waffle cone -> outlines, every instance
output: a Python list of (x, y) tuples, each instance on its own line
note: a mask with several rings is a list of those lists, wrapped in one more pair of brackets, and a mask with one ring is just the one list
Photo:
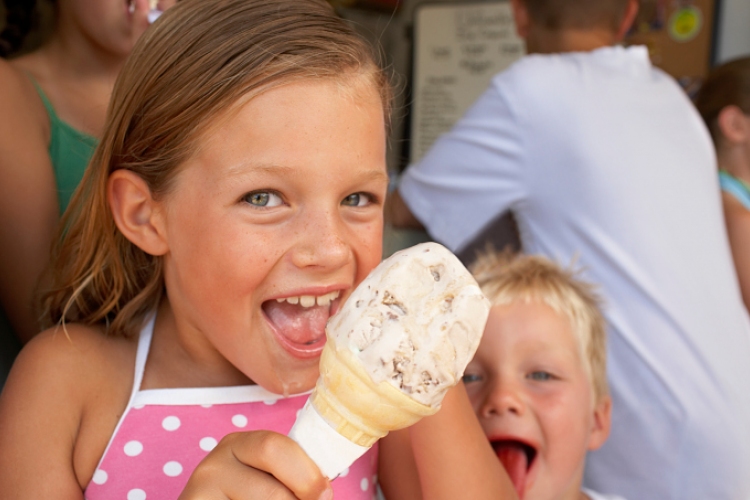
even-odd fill
[(371, 446), (390, 431), (408, 427), (424, 417), (435, 413), (437, 409), (417, 402), (386, 381), (375, 383), (355, 355), (348, 350), (338, 348), (330, 338), (322, 352), (320, 363), (320, 377), (311, 396), (312, 404), (321, 416), (340, 434), (356, 444), (366, 447)]

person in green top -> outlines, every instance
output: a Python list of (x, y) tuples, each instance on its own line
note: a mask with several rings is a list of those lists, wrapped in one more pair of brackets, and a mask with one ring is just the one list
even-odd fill
[[(148, 27), (149, 0), (53, 0), (54, 25), (48, 37), (39, 47), (27, 53), (21, 50), (24, 37), (30, 30), (37, 6), (34, 0), (4, 0), (6, 19), (0, 35), (0, 90), (0, 255), (0, 305), (19, 343), (24, 343), (39, 331), (32, 310), (32, 297), (49, 258), (49, 250), (55, 229), (79, 182), (101, 134), (115, 78), (136, 41)], [(8, 323), (1, 328), (0, 354), (9, 355)], [(159, 0), (162, 11), (174, 4), (176, 0)]]

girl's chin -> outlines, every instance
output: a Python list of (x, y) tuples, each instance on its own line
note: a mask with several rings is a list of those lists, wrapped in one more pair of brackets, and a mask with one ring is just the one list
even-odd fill
[(298, 373), (292, 374), (288, 373), (280, 374), (272, 381), (266, 389), (273, 393), (282, 395), (286, 397), (310, 392), (315, 386), (318, 376), (318, 372), (316, 369), (313, 373)]

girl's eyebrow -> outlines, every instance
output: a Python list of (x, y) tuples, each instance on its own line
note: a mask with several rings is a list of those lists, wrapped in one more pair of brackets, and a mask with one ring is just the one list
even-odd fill
[(295, 168), (291, 166), (263, 163), (255, 164), (250, 161), (246, 161), (235, 164), (228, 167), (226, 173), (230, 175), (242, 175), (250, 172), (275, 173), (294, 174)]
[[(275, 174), (282, 173), (288, 175), (296, 174), (296, 168), (292, 166), (264, 163), (254, 164), (250, 161), (233, 165), (227, 168), (227, 175), (241, 175), (253, 172), (254, 173), (259, 172), (271, 174)], [(385, 169), (373, 168), (362, 172), (360, 176), (364, 182), (372, 180), (388, 182), (389, 177)]]
[(372, 180), (383, 181), (388, 182), (389, 178), (387, 172), (383, 169), (370, 169), (364, 173), (363, 177), (367, 180)]

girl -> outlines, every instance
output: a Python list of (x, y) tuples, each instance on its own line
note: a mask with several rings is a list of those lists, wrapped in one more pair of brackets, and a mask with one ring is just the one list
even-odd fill
[(54, 259), (53, 288), (43, 301), (51, 328), (29, 343), (17, 360), (0, 400), (0, 487), (3, 498), (204, 498), (332, 498), (371, 498), (377, 479), (389, 500), (429, 498), (512, 499), (513, 491), (474, 417), (462, 385), (449, 392), (440, 411), (406, 430), (392, 433), (351, 467), (347, 474), (329, 483), (299, 447), (285, 436), (317, 377), (326, 321), (381, 258), (382, 206), (386, 192), (385, 125), (389, 111), (389, 87), (365, 43), (321, 0), (186, 0), (169, 10), (138, 43), (116, 84), (102, 141), (67, 214)]
[(707, 78), (696, 98), (696, 105), (709, 128), (716, 148), (725, 219), (735, 266), (737, 270), (744, 302), (750, 310), (750, 57), (744, 57), (726, 63), (714, 69)]
[[(132, 12), (125, 0), (55, 0), (55, 22), (51, 34), (42, 46), (28, 53), (7, 61), (0, 60), (0, 163), (0, 245), (5, 251), (0, 263), (0, 303), (18, 339), (24, 342), (39, 331), (39, 324), (32, 312), (32, 294), (38, 279), (49, 258), (49, 249), (58, 221), (80, 179), (101, 134), (106, 112), (114, 81), (133, 45), (148, 26), (148, 0), (134, 0)], [(35, 10), (36, 1), (5, 0), (7, 26), (0, 34), (0, 57), (17, 55)], [(172, 5), (176, 0), (162, 0), (162, 9)]]

